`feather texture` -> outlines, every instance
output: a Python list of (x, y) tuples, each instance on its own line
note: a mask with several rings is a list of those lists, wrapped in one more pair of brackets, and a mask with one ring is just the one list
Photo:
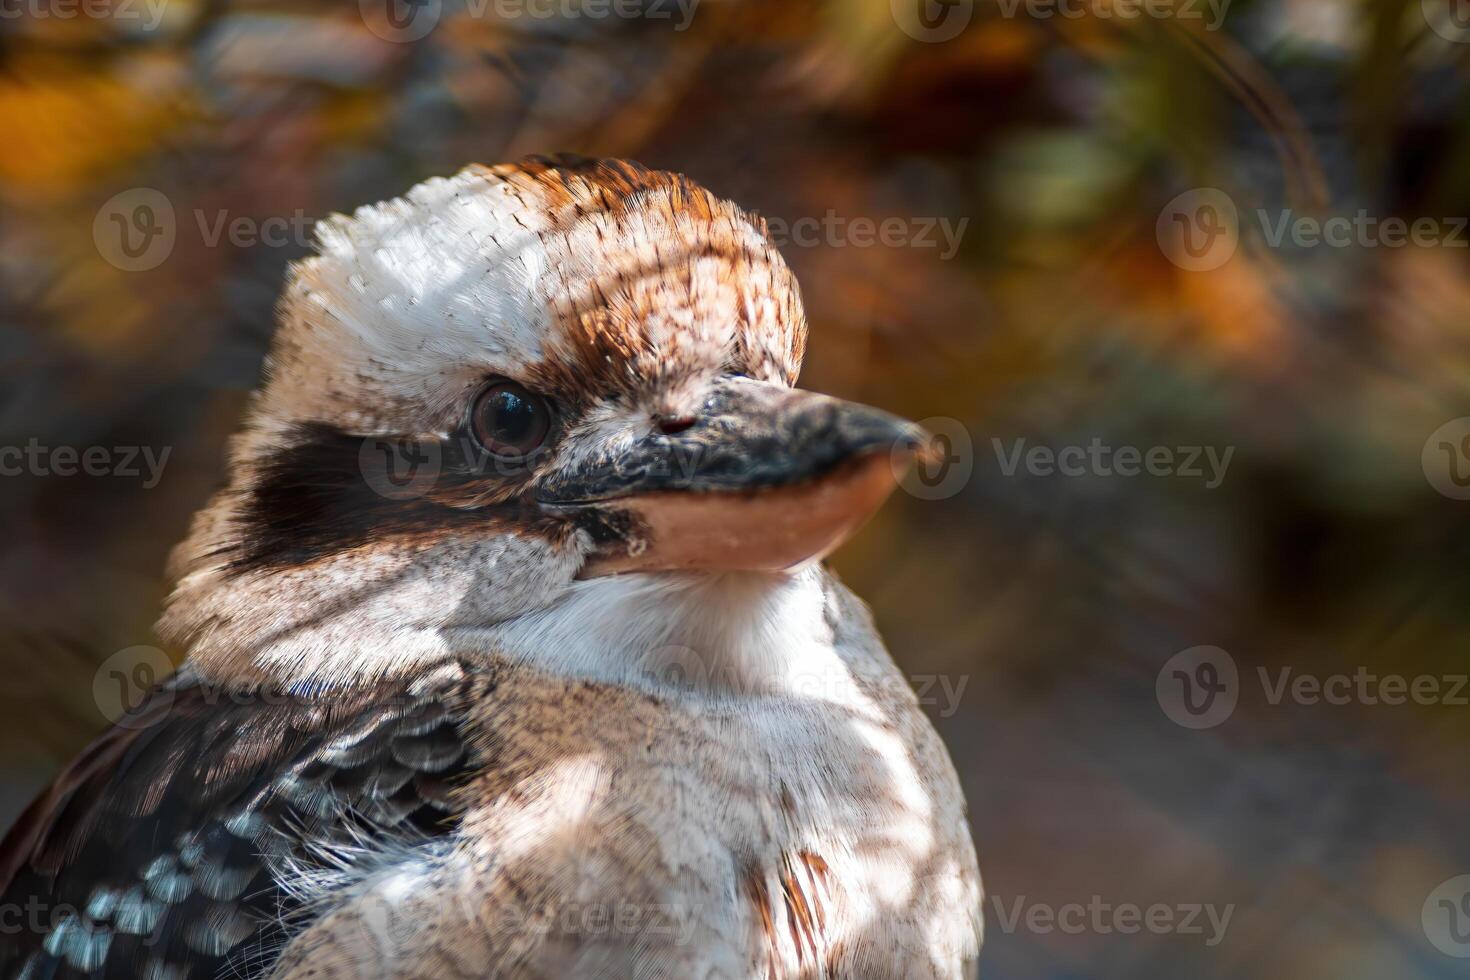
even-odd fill
[(105, 735), (29, 809), (2, 845), (8, 877), (1, 900), (13, 907), (40, 910), (33, 927), (0, 937), (0, 975), (68, 980), (182, 976), (263, 976), (284, 938), (282, 920), (296, 918), (312, 889), (300, 886), (335, 842), (363, 847), (401, 839), (423, 847), (452, 831), (456, 813), (447, 787), (472, 769), (471, 756), (459, 726), (459, 676), (451, 671), (414, 688), (378, 686), (311, 697), (254, 692), (225, 694), (202, 683), (188, 669), (156, 690), (134, 716)]

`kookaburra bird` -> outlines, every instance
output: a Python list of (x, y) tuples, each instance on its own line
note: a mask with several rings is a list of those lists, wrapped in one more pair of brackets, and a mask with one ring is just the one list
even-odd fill
[(263, 385), (231, 450), (228, 484), (199, 515), (173, 560), (177, 582), (159, 631), (189, 653), (184, 666), (62, 774), (9, 832), (0, 866), (4, 908), (31, 910), (0, 932), (0, 971), (6, 978), (142, 978), (146, 980), (427, 978), (957, 978), (971, 975), (980, 940), (980, 885), (956, 772), (862, 606), (820, 563), (891, 491), (897, 460), (921, 450), (916, 427), (873, 409), (794, 388), (807, 333), (796, 283), (758, 220), (682, 177), (621, 162), (562, 158), (463, 171), (318, 227), (319, 253), (292, 268)]

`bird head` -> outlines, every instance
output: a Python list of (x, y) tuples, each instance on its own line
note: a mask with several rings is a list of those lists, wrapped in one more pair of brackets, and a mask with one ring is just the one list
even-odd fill
[(806, 324), (796, 281), (758, 220), (682, 177), (622, 162), (537, 159), (425, 181), (400, 198), (329, 219), (317, 227), (318, 254), (292, 267), (262, 388), (231, 451), (229, 484), (201, 514), (174, 558), (179, 584), (159, 629), (210, 670), (234, 677), (310, 678), (329, 661), (336, 678), (392, 672), (506, 623), (538, 616), (594, 588), (609, 604), (656, 583), (707, 598), (710, 581), (737, 581), (744, 593), (766, 596), (836, 547), (877, 508), (895, 484), (895, 468), (922, 445), (918, 428), (882, 411), (794, 388), (805, 346)]

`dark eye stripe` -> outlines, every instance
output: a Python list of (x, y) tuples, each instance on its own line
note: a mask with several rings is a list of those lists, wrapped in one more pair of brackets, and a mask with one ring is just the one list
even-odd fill
[(488, 465), (467, 433), (434, 442), (367, 438), (347, 434), (325, 424), (297, 426), (271, 453), (248, 488), (240, 516), (242, 534), (229, 565), (236, 572), (300, 565), (387, 537), (434, 535), (502, 525), (534, 534), (549, 530), (535, 515), (523, 513), (515, 499), (530, 475), (526, 457), (511, 464)]

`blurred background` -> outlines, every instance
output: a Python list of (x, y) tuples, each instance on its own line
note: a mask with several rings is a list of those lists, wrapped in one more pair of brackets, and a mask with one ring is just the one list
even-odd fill
[(866, 599), (949, 744), (968, 795), (988, 893), (983, 975), (1002, 978), (1191, 977), (1408, 978), (1470, 976), (1470, 789), (1470, 657), (1470, 230), (1470, 7), (1458, 0), (416, 0), (233, 2), (229, 0), (0, 0), (0, 448), (0, 516), (0, 824), (108, 721), (107, 660), (154, 644), (166, 553), (221, 478), (224, 445), (257, 378), (285, 265), (309, 250), (311, 223), (463, 166), (564, 149), (678, 170), (767, 217), (804, 288), (813, 334), (802, 384), (928, 420), (952, 448), (834, 560)]

